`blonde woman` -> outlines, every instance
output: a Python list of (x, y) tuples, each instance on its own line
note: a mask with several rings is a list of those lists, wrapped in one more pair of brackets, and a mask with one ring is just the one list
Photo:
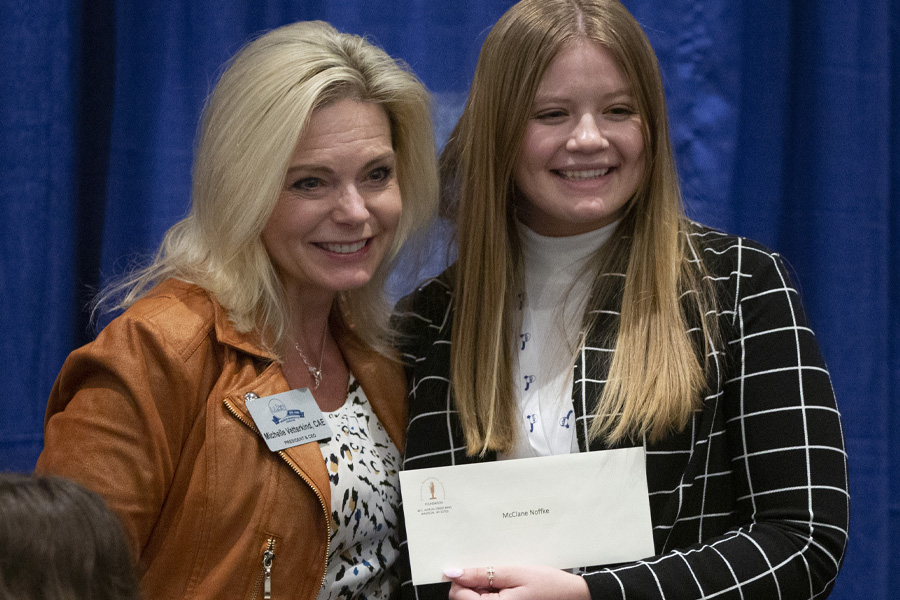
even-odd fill
[[(823, 598), (831, 588), (844, 555), (849, 514), (844, 442), (829, 376), (780, 257), (759, 244), (693, 223), (684, 216), (668, 133), (663, 87), (655, 55), (639, 24), (617, 0), (522, 0), (494, 25), (482, 48), (468, 102), (441, 158), (443, 187), (456, 228), (457, 264), (404, 299), (397, 309), (409, 384), (410, 422), (403, 468), (410, 469), (601, 450), (615, 447), (644, 446), (655, 557), (615, 566), (586, 566), (576, 573), (548, 568), (507, 565), (449, 565), (450, 597), (462, 599), (495, 594), (502, 598)], [(420, 598), (447, 597), (447, 584), (414, 588), (406, 581), (402, 590)]]
[(428, 94), (418, 79), (383, 52), (357, 36), (342, 34), (323, 22), (308, 22), (279, 27), (248, 44), (229, 64), (205, 107), (197, 150), (190, 215), (170, 229), (154, 262), (106, 294), (120, 297), (124, 313), (109, 324), (93, 342), (69, 355), (50, 397), (39, 471), (65, 475), (100, 493), (124, 522), (145, 598), (325, 598), (355, 596), (389, 598), (396, 594), (398, 470), (406, 419), (403, 372), (388, 347), (388, 308), (382, 292), (389, 264), (403, 240), (429, 217), (438, 192)]

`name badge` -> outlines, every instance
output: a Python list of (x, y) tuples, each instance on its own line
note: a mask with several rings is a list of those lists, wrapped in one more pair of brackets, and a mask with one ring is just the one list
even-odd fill
[(247, 401), (246, 406), (271, 451), (275, 452), (310, 442), (331, 439), (332, 433), (311, 392), (306, 387), (278, 394), (257, 398)]

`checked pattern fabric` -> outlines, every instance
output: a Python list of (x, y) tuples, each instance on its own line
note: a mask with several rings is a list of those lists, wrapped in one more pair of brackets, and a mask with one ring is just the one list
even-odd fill
[[(686, 234), (695, 260), (703, 260), (717, 292), (721, 339), (710, 352), (711, 367), (703, 402), (683, 430), (647, 447), (647, 473), (656, 555), (632, 563), (581, 568), (593, 598), (630, 599), (778, 599), (823, 598), (829, 594), (842, 562), (847, 539), (849, 508), (847, 462), (839, 413), (827, 369), (781, 257), (755, 242), (694, 224)], [(425, 283), (398, 304), (394, 320), (402, 334), (401, 351), (408, 371), (410, 423), (403, 468), (410, 469), (469, 463), (476, 459), (467, 456), (448, 378), (453, 302), (451, 280), (446, 273)], [(601, 442), (587, 442), (593, 403), (601, 394), (612, 351), (590, 336), (576, 359), (573, 392), (579, 446), (583, 452), (605, 449)], [(403, 598), (446, 598), (448, 585), (412, 586), (406, 559), (400, 563)], [(617, 310), (607, 310), (602, 318), (618, 319)], [(699, 345), (699, 329), (690, 331)]]

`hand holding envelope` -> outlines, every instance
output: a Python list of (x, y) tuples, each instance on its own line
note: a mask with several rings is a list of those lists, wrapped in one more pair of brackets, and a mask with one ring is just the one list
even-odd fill
[(413, 581), (417, 585), (442, 581), (443, 569), (494, 565), (536, 565), (563, 568), (624, 562), (651, 556), (654, 552), (643, 447), (404, 471), (399, 473)]
[(589, 600), (590, 594), (586, 583), (582, 577), (552, 567), (534, 566), (503, 566), (497, 568), (492, 579), (494, 585), (487, 587), (486, 567), (447, 570), (443, 573), (453, 582), (449, 595), (450, 600), (463, 600), (479, 598), (482, 593), (513, 590), (518, 600), (554, 598), (556, 600)]

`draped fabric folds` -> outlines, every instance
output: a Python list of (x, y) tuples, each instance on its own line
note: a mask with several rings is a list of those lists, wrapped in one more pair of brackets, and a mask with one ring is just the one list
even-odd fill
[[(900, 402), (892, 402), (900, 381), (900, 12), (897, 0), (624, 0), (647, 32), (659, 55), (667, 88), (671, 130), (689, 214), (702, 222), (761, 241), (781, 253), (794, 271), (830, 370), (844, 422), (849, 458), (852, 501), (851, 543), (832, 598), (888, 598), (900, 586), (898, 526), (900, 489)], [(0, 401), (0, 469), (30, 471), (41, 448), (44, 406), (55, 376), (68, 352), (93, 337), (86, 305), (93, 292), (137, 258), (152, 253), (165, 230), (187, 211), (193, 139), (200, 110), (226, 59), (255, 33), (298, 19), (324, 19), (345, 31), (363, 34), (409, 64), (435, 95), (435, 124), (442, 143), (462, 108), (479, 48), (488, 28), (512, 2), (508, 0), (431, 1), (427, 0), (147, 0), (0, 0), (0, 317), (5, 393)], [(412, 276), (392, 280), (397, 294), (411, 288)]]

